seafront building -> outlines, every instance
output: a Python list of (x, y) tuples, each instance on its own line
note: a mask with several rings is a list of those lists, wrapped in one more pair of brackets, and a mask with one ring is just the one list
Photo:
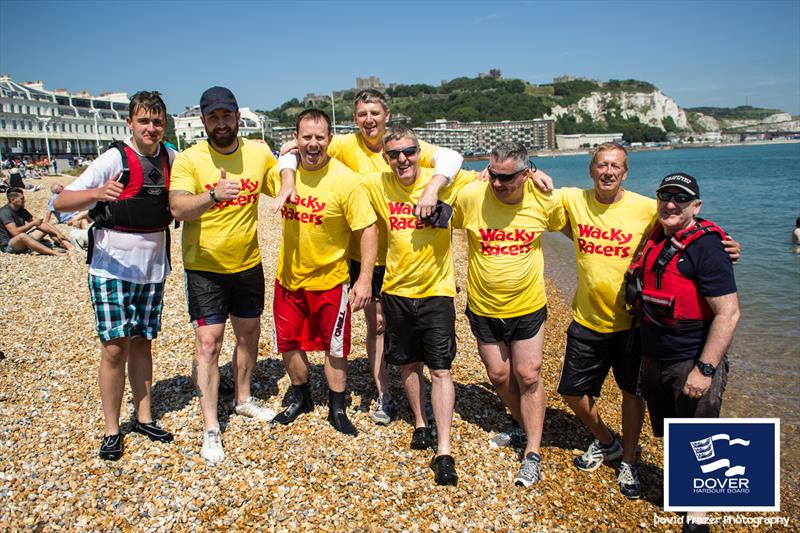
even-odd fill
[(623, 133), (612, 133), (590, 134), (578, 133), (580, 134), (570, 134), (556, 135), (556, 142), (558, 150), (579, 150), (588, 148), (592, 148), (601, 144), (610, 142), (619, 144), (623, 144)]
[(494, 146), (504, 141), (519, 141), (531, 150), (536, 151), (554, 150), (556, 146), (555, 137), (555, 122), (551, 119), (535, 119), (519, 121), (476, 122), (464, 123), (457, 121), (441, 119), (431, 122), (426, 122), (425, 127), (413, 129), (421, 139), (433, 144), (453, 149), (467, 155), (484, 155), (489, 153)]
[[(181, 148), (207, 138), (201, 118), (200, 105), (185, 108), (183, 112), (173, 116), (175, 127), (176, 136)], [(263, 138), (272, 136), (273, 128), (277, 121), (262, 114), (253, 112), (248, 106), (240, 108), (239, 134), (243, 137), (255, 136)]]
[(53, 159), (92, 156), (99, 154), (102, 146), (127, 135), (126, 119), (128, 115), (129, 99), (127, 93), (106, 93), (93, 97), (86, 92), (70, 93), (64, 89), (46, 90), (42, 81), (17, 83), (6, 75), (0, 75), (0, 154), (1, 158), (50, 155)]

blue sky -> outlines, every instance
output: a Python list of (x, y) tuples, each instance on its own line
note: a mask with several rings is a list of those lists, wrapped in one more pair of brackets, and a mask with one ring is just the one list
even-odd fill
[(212, 85), (229, 86), (237, 95), (241, 106), (269, 110), (294, 97), (353, 87), (357, 76), (377, 75), (385, 82), (431, 83), (500, 68), (504, 76), (545, 84), (563, 73), (603, 80), (634, 78), (652, 82), (683, 107), (755, 105), (800, 114), (800, 1), (627, 2), (496, 2), (482, 1), (260, 2), (186, 1), (178, 2), (62, 1), (52, 2), (0, 0), (0, 71), (19, 81), (42, 79), (47, 89), (87, 90), (91, 93), (152, 89), (161, 90), (172, 113), (197, 103), (203, 90)]

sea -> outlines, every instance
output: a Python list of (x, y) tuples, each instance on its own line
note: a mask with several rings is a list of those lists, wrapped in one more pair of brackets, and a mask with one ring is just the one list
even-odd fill
[[(703, 202), (700, 215), (717, 223), (742, 245), (742, 257), (734, 269), (741, 309), (741, 316), (729, 354), (731, 373), (724, 399), (722, 417), (780, 417), (783, 445), (800, 452), (800, 338), (800, 250), (793, 246), (791, 235), (800, 212), (800, 145), (790, 143), (632, 152), (628, 155), (629, 174), (624, 188), (652, 197), (661, 179), (669, 173), (682, 171), (698, 178)], [(574, 293), (577, 277), (572, 246), (561, 234), (547, 234), (543, 242), (547, 277), (554, 282), (569, 302)], [(593, 184), (588, 171), (590, 155), (583, 155), (532, 158), (536, 165), (553, 177), (556, 187), (568, 186), (591, 188)], [(471, 169), (484, 168), (487, 161), (476, 161), (465, 164)]]

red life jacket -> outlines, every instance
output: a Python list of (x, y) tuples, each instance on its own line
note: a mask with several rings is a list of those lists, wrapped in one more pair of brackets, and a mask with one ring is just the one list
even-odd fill
[(722, 240), (727, 238), (725, 232), (713, 222), (698, 218), (693, 226), (679, 231), (668, 238), (663, 238), (663, 228), (659, 225), (652, 231), (645, 245), (641, 256), (639, 274), (642, 284), (641, 301), (642, 319), (661, 326), (689, 330), (702, 328), (704, 322), (710, 321), (714, 315), (704, 297), (699, 293), (695, 282), (682, 274), (678, 268), (678, 262), (685, 249), (698, 239), (709, 233), (716, 233)]
[(118, 150), (121, 156), (123, 169), (118, 181), (123, 184), (124, 188), (118, 200), (114, 202), (98, 202), (89, 214), (94, 221), (94, 228), (109, 228), (117, 231), (143, 233), (162, 231), (167, 229), (172, 220), (168, 200), (169, 177), (170, 171), (169, 154), (162, 142), (160, 146), (160, 169), (153, 168), (148, 160), (145, 165), (150, 169), (146, 185), (143, 167), (143, 157), (139, 156), (132, 148), (123, 142), (117, 141), (111, 145)]

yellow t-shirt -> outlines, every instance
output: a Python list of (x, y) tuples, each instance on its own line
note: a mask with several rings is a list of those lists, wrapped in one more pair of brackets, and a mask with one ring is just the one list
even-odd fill
[(577, 265), (578, 283), (573, 302), (574, 320), (586, 327), (601, 333), (623, 331), (631, 327), (631, 315), (624, 308), (624, 275), (643, 237), (649, 234), (656, 221), (656, 204), (654, 200), (626, 190), (621, 201), (611, 204), (603, 204), (597, 201), (593, 189), (563, 188), (562, 200), (570, 222)]
[(196, 194), (214, 188), (220, 177), (220, 168), (225, 168), (228, 180), (239, 180), (241, 189), (239, 195), (233, 200), (219, 203), (206, 211), (200, 218), (183, 223), (182, 240), (183, 260), (186, 269), (223, 273), (235, 273), (254, 267), (261, 262), (257, 236), (258, 203), (267, 173), (277, 162), (267, 145), (240, 138), (237, 150), (231, 154), (221, 154), (212, 149), (206, 141), (199, 142), (179, 154), (174, 161), (170, 178), (170, 191), (180, 190)]
[[(413, 207), (433, 175), (433, 169), (420, 167), (420, 173), (416, 181), (408, 187), (402, 185), (392, 172), (386, 172), (367, 183), (367, 189), (370, 201), (378, 217), (385, 225), (388, 244), (383, 292), (394, 295), (412, 298), (423, 298), (433, 296), (455, 296), (455, 278), (451, 252), (451, 228), (436, 228), (419, 221), (413, 216)], [(460, 171), (449, 186), (441, 189), (438, 196), (439, 200), (453, 205), (456, 196), (463, 186), (475, 179), (476, 172)]]
[[(375, 152), (365, 143), (361, 134), (357, 132), (355, 133), (334, 135), (327, 149), (328, 155), (339, 160), (355, 172), (365, 176), (383, 172), (391, 172), (390, 168), (384, 159), (382, 151)], [(420, 140), (419, 144), (420, 148), (419, 163), (421, 167), (434, 167), (433, 156), (436, 151), (437, 147)], [(385, 264), (387, 244), (385, 237), (385, 232), (381, 232), (379, 238), (377, 259), (376, 264), (381, 265)], [(360, 249), (358, 241), (351, 240), (348, 256), (352, 259), (360, 262)]]
[[(331, 159), (327, 165), (317, 171), (307, 171), (298, 167), (296, 178), (298, 200), (296, 204), (285, 204), (280, 211), (283, 221), (283, 237), (278, 261), (277, 278), (281, 285), (290, 290), (327, 290), (349, 281), (349, 271), (347, 261), (347, 250), (352, 232), (365, 228), (375, 222), (376, 218), (359, 176), (335, 159)], [(266, 193), (274, 197), (280, 189), (280, 178), (277, 166), (270, 171)]]
[(477, 315), (495, 318), (517, 317), (537, 311), (546, 305), (541, 240), (542, 231), (559, 231), (567, 223), (559, 192), (543, 194), (528, 180), (525, 185), (525, 194), (521, 203), (510, 205), (500, 202), (495, 196), (488, 182), (476, 181), (465, 186), (458, 194), (453, 226), (466, 230), (468, 245), (468, 307)]

